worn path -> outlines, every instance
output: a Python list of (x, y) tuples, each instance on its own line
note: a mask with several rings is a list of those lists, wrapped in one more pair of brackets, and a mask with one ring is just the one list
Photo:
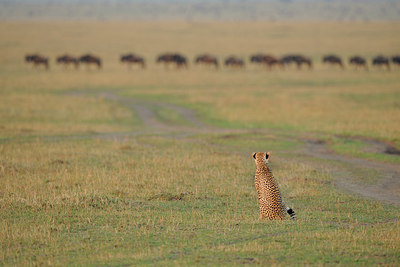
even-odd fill
[[(334, 179), (335, 184), (340, 188), (357, 194), (364, 197), (374, 199), (396, 205), (400, 205), (400, 166), (392, 164), (339, 155), (331, 151), (324, 142), (318, 141), (306, 140), (305, 144), (300, 153), (311, 157), (325, 160), (328, 164), (324, 164), (324, 167), (327, 167)], [(382, 142), (379, 151), (386, 151), (386, 144)], [(364, 176), (379, 176), (372, 179), (369, 177), (362, 177), (364, 172)], [(378, 141), (374, 141), (376, 146), (378, 146)], [(337, 164), (329, 164), (331, 162)]]
[[(295, 153), (313, 158), (324, 160), (324, 168), (329, 170), (337, 187), (364, 197), (381, 201), (395, 205), (400, 205), (400, 166), (396, 165), (346, 156), (336, 154), (330, 150), (325, 142), (318, 140), (302, 140), (305, 145)], [(170, 132), (179, 132), (183, 135), (193, 133), (216, 133), (249, 132), (249, 130), (238, 129), (236, 130), (212, 127), (202, 122), (192, 110), (174, 105), (161, 102), (149, 101), (141, 101), (131, 98), (126, 98), (109, 93), (103, 93), (102, 96), (113, 101), (116, 101), (129, 108), (135, 111), (138, 116), (147, 127), (150, 132), (158, 132), (162, 131), (164, 134)], [(154, 111), (154, 107), (164, 107), (175, 111), (189, 123), (183, 125), (171, 125), (157, 117)], [(386, 153), (394, 149), (383, 142), (362, 138), (363, 141), (370, 144), (376, 153)], [(379, 176), (368, 182), (364, 181), (360, 176), (359, 169), (369, 170), (373, 173)]]
[[(332, 177), (336, 186), (341, 189), (369, 199), (373, 199), (398, 206), (400, 206), (400, 166), (398, 165), (339, 155), (330, 150), (327, 144), (321, 140), (315, 139), (298, 139), (298, 137), (285, 137), (297, 142), (302, 142), (305, 144), (299, 150), (293, 151), (293, 155), (297, 155), (308, 164), (321, 168), (328, 170)], [(122, 139), (130, 136), (148, 134), (160, 134), (177, 138), (187, 137), (194, 134), (221, 133), (244, 133), (263, 132), (268, 130), (226, 129), (220, 128), (208, 125), (200, 120), (194, 111), (183, 107), (160, 101), (148, 101), (140, 100), (129, 97), (123, 97), (110, 92), (101, 92), (97, 96), (116, 102), (128, 108), (134, 112), (142, 122), (144, 126), (140, 131), (121, 133), (100, 133), (91, 135), (91, 137), (98, 138), (103, 138)], [(362, 141), (370, 145), (374, 153), (385, 153), (399, 155), (398, 150), (383, 142), (361, 138)], [(162, 118), (156, 114), (156, 109), (161, 108), (172, 110), (180, 116), (184, 122), (175, 122), (173, 123)], [(44, 137), (49, 141), (56, 141), (68, 139), (73, 139), (88, 138), (88, 135), (72, 135), (70, 136), (56, 136)], [(70, 92), (69, 95), (80, 96), (84, 96), (84, 93), (76, 92)], [(362, 178), (364, 172), (368, 174), (366, 179)], [(25, 139), (20, 142), (30, 141)], [(372, 180), (370, 176), (375, 176)]]

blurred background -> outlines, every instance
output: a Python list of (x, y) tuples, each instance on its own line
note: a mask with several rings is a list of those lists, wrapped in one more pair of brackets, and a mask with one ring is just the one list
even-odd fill
[[(300, 265), (399, 265), (400, 143), (400, 0), (223, 0), (0, 0), (0, 266), (123, 266), (150, 265), (163, 266)], [(257, 193), (254, 186), (254, 161), (251, 154), (257, 151), (270, 151), (272, 166), (285, 201), (299, 214), (296, 222), (269, 223), (258, 219)], [(219, 65), (196, 64), (196, 58), (205, 53)], [(121, 57), (131, 53), (143, 64), (129, 66)], [(156, 59), (168, 52), (175, 61), (164, 63)]]
[(400, 19), (400, 2), (395, 0), (263, 0), (169, 0), (0, 0), (0, 19), (77, 19), (82, 20), (86, 19), (107, 20), (111, 19), (138, 20), (211, 20), (215, 21), (224, 20), (234, 21), (247, 20), (279, 21), (284, 20), (316, 20), (349, 21), (392, 20)]

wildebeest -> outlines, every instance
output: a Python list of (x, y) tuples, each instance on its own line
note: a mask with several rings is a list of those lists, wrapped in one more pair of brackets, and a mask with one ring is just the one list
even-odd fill
[(204, 55), (200, 55), (195, 58), (195, 64), (213, 65), (217, 70), (219, 66), (218, 62), (218, 59), (214, 56), (207, 54), (202, 54)]
[(266, 65), (269, 69), (270, 68), (275, 65), (282, 66), (282, 62), (277, 58), (273, 56), (269, 55), (262, 54), (260, 53), (261, 54), (256, 54), (251, 56), (250, 58), (250, 62), (258, 64)]
[(25, 61), (28, 63), (33, 63), (33, 64), (35, 67), (39, 65), (44, 65), (47, 70), (49, 67), (49, 65), (48, 58), (45, 57), (38, 54), (30, 54), (25, 56)]
[(25, 62), (29, 63), (32, 62), (33, 62), (34, 58), (38, 57), (40, 55), (36, 54), (29, 54), (25, 56)]
[(280, 59), (280, 61), (282, 64), (287, 66), (293, 63), (297, 66), (298, 69), (301, 69), (302, 65), (307, 65), (308, 67), (308, 69), (312, 69), (312, 62), (310, 58), (301, 55), (297, 55), (296, 54), (292, 55), (288, 55), (284, 56)]
[(392, 59), (392, 63), (395, 64), (400, 65), (400, 55), (396, 55), (391, 58)]
[(328, 64), (333, 65), (337, 65), (341, 67), (341, 69), (344, 69), (344, 64), (343, 66), (342, 60), (339, 56), (335, 55), (326, 55), (328, 56), (324, 56), (322, 62)]
[(79, 62), (87, 64), (89, 66), (90, 64), (94, 64), (97, 65), (98, 69), (100, 69), (102, 65), (101, 63), (101, 59), (100, 58), (90, 54), (85, 54), (79, 58)]
[(390, 70), (389, 59), (390, 58), (380, 55), (372, 59), (372, 65), (375, 66), (381, 67), (382, 66), (386, 66), (387, 69)]
[(280, 59), (283, 65), (289, 65), (296, 62), (293, 60), (295, 59), (295, 55), (286, 55), (282, 57), (280, 58), (282, 59)]
[(254, 54), (250, 56), (250, 62), (253, 63), (258, 64), (262, 63), (262, 62), (266, 55), (261, 53), (257, 53), (259, 54)]
[(240, 68), (244, 68), (244, 64), (245, 65), (243, 60), (234, 56), (229, 56), (231, 57), (226, 58), (224, 63), (226, 67)]
[(120, 60), (123, 64), (124, 62), (128, 64), (128, 65), (130, 69), (132, 64), (136, 64), (140, 65), (143, 70), (145, 67), (145, 62), (144, 58), (141, 57), (137, 55), (131, 53), (129, 54), (121, 55)]
[(187, 68), (187, 58), (177, 53), (167, 53), (159, 56), (156, 61), (158, 63), (164, 63), (164, 64), (166, 68), (169, 64), (174, 64), (178, 68), (184, 67)]
[(70, 64), (72, 64), (76, 67), (74, 68), (78, 68), (79, 64), (79, 59), (74, 57), (67, 54), (66, 54), (62, 56), (61, 56), (56, 59), (56, 62), (59, 64), (64, 64), (65, 67), (69, 65)]
[(268, 68), (272, 68), (271, 67), (276, 65), (277, 66), (283, 67), (281, 66), (283, 66), (281, 61), (277, 58), (273, 56), (267, 55), (262, 59), (261, 63), (266, 65)]
[(366, 68), (364, 69), (368, 70), (367, 62), (366, 61), (363, 57), (359, 56), (351, 56), (349, 60), (349, 64), (354, 65), (356, 68), (361, 67)]

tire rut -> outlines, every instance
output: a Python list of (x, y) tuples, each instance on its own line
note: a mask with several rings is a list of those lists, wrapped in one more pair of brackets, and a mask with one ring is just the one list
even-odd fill
[[(286, 136), (284, 140), (299, 141), (303, 141), (304, 145), (301, 149), (293, 153), (311, 158), (310, 160), (304, 159), (308, 165), (315, 165), (315, 159), (328, 161), (328, 163), (319, 162), (316, 166), (317, 168), (324, 167), (331, 173), (334, 183), (338, 188), (369, 199), (373, 199), (398, 206), (400, 206), (400, 166), (392, 164), (339, 155), (330, 150), (324, 141), (312, 139), (300, 139)], [(144, 128), (139, 131), (123, 133), (100, 133), (89, 136), (85, 135), (79, 136), (57, 137), (53, 140), (53, 137), (45, 137), (46, 140), (52, 141), (71, 139), (89, 138), (124, 139), (127, 137), (148, 134), (162, 134), (165, 136), (179, 139), (187, 137), (194, 134), (215, 133), (266, 133), (271, 134), (271, 130), (257, 129), (227, 129), (215, 127), (206, 124), (199, 120), (194, 111), (183, 107), (159, 101), (144, 101), (128, 97), (122, 97), (110, 92), (100, 92), (97, 96), (113, 101), (117, 102), (135, 112), (143, 123)], [(187, 123), (183, 124), (171, 123), (162, 119), (156, 114), (155, 110), (160, 107), (172, 110), (184, 119)], [(361, 140), (372, 145), (375, 153), (388, 153), (387, 151), (390, 146), (386, 143), (361, 137), (349, 138), (351, 137), (343, 137), (349, 139)], [(372, 183), (363, 183), (357, 180), (358, 173), (357, 168), (377, 172), (377, 176)], [(68, 95), (81, 96), (87, 95), (84, 92), (67, 92)]]
[[(206, 130), (212, 130), (213, 128), (206, 124), (200, 121), (197, 117), (194, 111), (182, 107), (167, 103), (152, 101), (145, 101), (137, 100), (133, 98), (129, 98), (118, 96), (111, 93), (107, 92), (100, 95), (100, 96), (106, 99), (112, 100), (118, 102), (132, 110), (134, 110), (137, 115), (142, 122), (149, 130), (158, 131), (167, 131), (171, 132), (182, 131), (199, 131), (199, 129)], [(159, 107), (169, 109), (175, 112), (185, 120), (189, 125), (178, 124), (165, 121), (158, 117), (154, 110)]]
[[(381, 201), (398, 206), (400, 206), (400, 166), (393, 164), (379, 162), (345, 156), (336, 154), (328, 149), (325, 143), (311, 140), (305, 140), (305, 147), (299, 152), (301, 154), (315, 158), (328, 160), (332, 162), (341, 163), (337, 166), (329, 164), (328, 168), (332, 176), (333, 176), (335, 185), (343, 190), (351, 192), (364, 197)], [(361, 181), (357, 181), (357, 168), (367, 171), (377, 171), (379, 176), (373, 182), (365, 183)]]

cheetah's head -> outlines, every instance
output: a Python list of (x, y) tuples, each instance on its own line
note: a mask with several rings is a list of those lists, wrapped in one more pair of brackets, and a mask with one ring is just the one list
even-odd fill
[(252, 154), (253, 157), (257, 165), (260, 164), (267, 164), (270, 156), (270, 152), (257, 152), (256, 154), (256, 152)]

